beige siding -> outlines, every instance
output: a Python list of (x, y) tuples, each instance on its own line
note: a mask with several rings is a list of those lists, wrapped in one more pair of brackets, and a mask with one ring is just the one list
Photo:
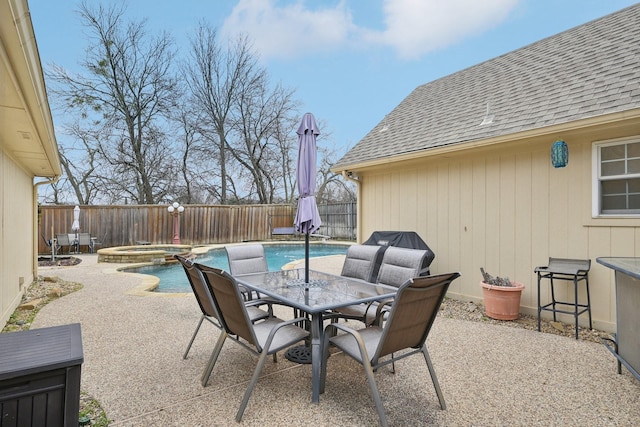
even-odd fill
[[(452, 154), (407, 161), (361, 171), (361, 207), (360, 238), (365, 239), (375, 230), (415, 230), (437, 254), (431, 272), (462, 271), (462, 277), (450, 288), (450, 295), (460, 299), (481, 301), (479, 268), (484, 267), (490, 274), (505, 276), (524, 283), (526, 287), (522, 301), (522, 312), (536, 314), (537, 301), (536, 266), (546, 264), (549, 257), (592, 259), (592, 268), (590, 273), (592, 308), (595, 327), (606, 330), (615, 330), (615, 313), (613, 275), (608, 269), (596, 263), (596, 258), (604, 256), (640, 256), (640, 220), (630, 219), (618, 221), (591, 219), (591, 159), (592, 135), (568, 135), (570, 162), (566, 168), (555, 169), (550, 165), (549, 150), (553, 139), (502, 144), (499, 149), (480, 148)], [(572, 301), (573, 286), (562, 282), (556, 288), (558, 298)], [(543, 302), (549, 301), (549, 286), (545, 281), (540, 292)], [(586, 302), (586, 293), (581, 285), (580, 300)], [(580, 321), (587, 322), (586, 314)]]
[(21, 281), (27, 286), (33, 281), (33, 262), (34, 258), (33, 239), (33, 226), (34, 214), (32, 206), (33, 189), (32, 178), (16, 165), (5, 153), (0, 151), (0, 175), (2, 180), (0, 184), (0, 222), (1, 226), (0, 259), (0, 325), (4, 325), (18, 304), (22, 296)]

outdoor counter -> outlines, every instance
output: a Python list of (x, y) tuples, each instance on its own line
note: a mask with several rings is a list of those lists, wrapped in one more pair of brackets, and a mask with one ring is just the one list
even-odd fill
[(610, 257), (596, 258), (598, 263), (615, 270), (616, 308), (616, 333), (611, 341), (612, 345), (605, 343), (606, 347), (618, 358), (618, 373), (621, 373), (621, 363), (640, 381), (640, 335), (637, 330), (640, 325), (640, 258)]

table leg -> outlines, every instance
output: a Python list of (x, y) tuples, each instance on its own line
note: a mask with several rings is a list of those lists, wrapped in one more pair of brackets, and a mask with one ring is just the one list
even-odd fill
[(320, 387), (320, 380), (322, 357), (323, 325), (323, 313), (313, 313), (311, 319), (311, 339), (312, 361), (312, 403), (319, 403)]

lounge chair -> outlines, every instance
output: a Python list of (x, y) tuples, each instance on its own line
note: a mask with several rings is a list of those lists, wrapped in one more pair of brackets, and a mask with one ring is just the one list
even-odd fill
[[(324, 393), (326, 381), (327, 362), (329, 354), (329, 344), (333, 344), (349, 356), (363, 365), (382, 426), (388, 426), (385, 412), (375, 380), (374, 373), (379, 367), (421, 352), (427, 365), (441, 408), (446, 410), (446, 403), (438, 382), (426, 345), (426, 340), (450, 283), (461, 275), (457, 273), (449, 273), (440, 275), (411, 279), (399, 287), (396, 299), (390, 309), (388, 318), (383, 327), (374, 325), (358, 330), (352, 329), (343, 324), (331, 323), (325, 328), (324, 339), (324, 348), (321, 371), (320, 393)], [(411, 348), (411, 351), (394, 356), (398, 351)], [(339, 331), (345, 332), (343, 334), (335, 335)], [(409, 394), (416, 390), (406, 390)]]
[[(179, 255), (174, 255), (174, 258), (179, 261), (183, 267), (192, 290), (200, 308), (202, 315), (194, 332), (183, 356), (183, 360), (187, 358), (189, 351), (204, 320), (206, 320), (219, 329), (223, 328), (219, 320), (219, 316), (210, 290), (205, 282), (200, 270), (194, 267), (191, 261), (184, 257)], [(247, 310), (251, 321), (255, 321), (269, 317), (270, 313), (251, 305)]]
[(255, 323), (251, 322), (246, 307), (235, 279), (224, 271), (211, 269), (201, 269), (201, 265), (196, 263), (195, 267), (200, 269), (211, 288), (213, 297), (217, 307), (223, 329), (221, 333), (202, 379), (202, 386), (206, 385), (225, 341), (228, 336), (234, 336), (238, 338), (230, 340), (260, 357), (236, 415), (236, 420), (240, 422), (246, 406), (266, 361), (266, 357), (306, 339), (310, 335), (307, 330), (294, 325), (294, 323), (305, 322), (306, 318), (297, 318), (286, 321), (273, 317)]
[[(396, 247), (387, 247), (384, 254), (376, 279), (376, 283), (399, 287), (411, 278), (418, 277), (425, 272), (424, 267), (424, 260), (429, 251)], [(338, 317), (358, 320), (368, 324), (375, 323), (381, 321), (378, 302), (374, 302), (369, 304), (362, 304), (340, 308), (335, 311)]]

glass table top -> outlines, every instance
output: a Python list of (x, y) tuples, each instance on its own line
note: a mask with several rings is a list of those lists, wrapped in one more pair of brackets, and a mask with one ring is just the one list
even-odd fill
[(294, 269), (276, 271), (264, 273), (235, 276), (238, 283), (272, 297), (308, 313), (315, 313), (346, 306), (394, 297), (397, 291), (395, 287), (371, 283), (357, 279), (350, 278), (309, 270), (309, 283), (305, 284), (304, 278), (305, 274), (304, 269)]

